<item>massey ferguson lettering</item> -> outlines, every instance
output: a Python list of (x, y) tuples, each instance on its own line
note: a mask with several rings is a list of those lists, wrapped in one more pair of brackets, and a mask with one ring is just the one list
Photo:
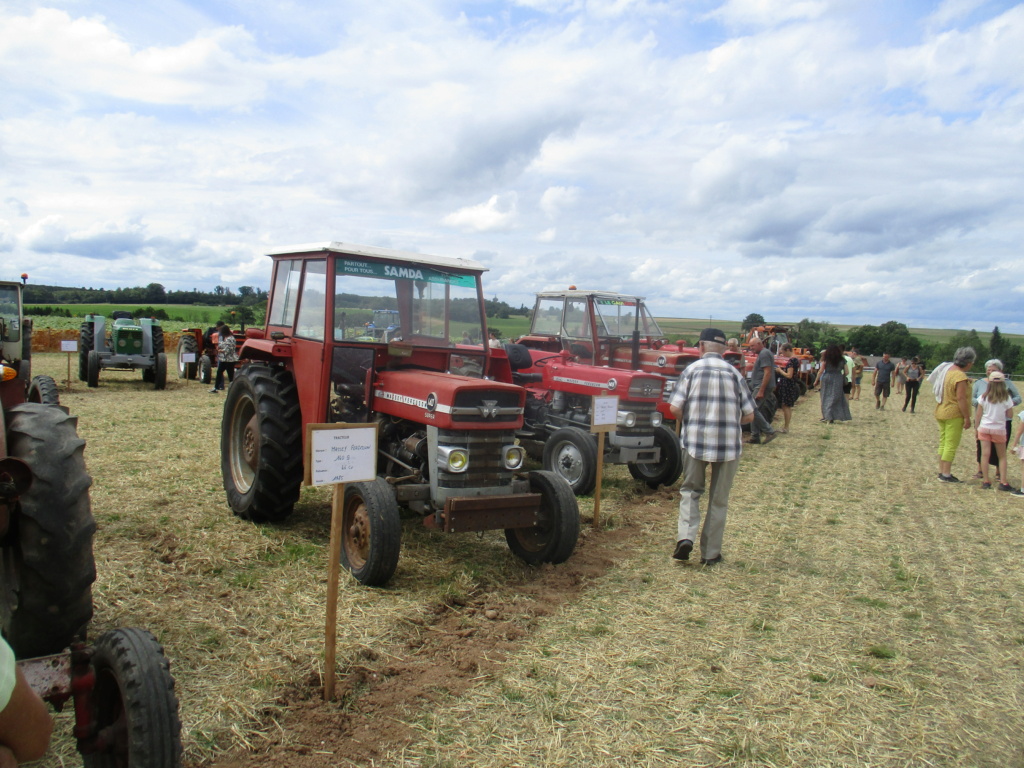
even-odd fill
[(617, 380), (613, 378), (604, 383), (581, 380), (573, 378), (558, 376), (554, 376), (552, 380), (559, 382), (574, 384), (580, 386), (602, 389), (614, 390), (617, 386)]
[(442, 413), (450, 413), (451, 407), (447, 405), (443, 405), (436, 402), (436, 395), (433, 396), (433, 403), (430, 403), (426, 400), (377, 389), (374, 394), (378, 398), (402, 404), (420, 408), (426, 411), (435, 410)]

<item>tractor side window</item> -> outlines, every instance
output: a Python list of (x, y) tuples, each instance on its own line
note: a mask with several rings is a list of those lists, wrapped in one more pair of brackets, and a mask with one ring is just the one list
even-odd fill
[(539, 335), (561, 336), (561, 331), (564, 302), (562, 298), (540, 298), (537, 302), (534, 313), (532, 333)]
[(268, 315), (268, 325), (275, 325), (292, 327), (296, 309), (300, 282), (302, 264), (301, 260), (278, 261), (273, 290), (273, 299)]
[(320, 341), (324, 340), (324, 324), (326, 301), (326, 262), (321, 260), (306, 262), (306, 272), (299, 305), (295, 331), (296, 336)]
[(590, 339), (591, 333), (587, 310), (587, 304), (586, 300), (568, 300), (566, 302), (564, 323), (565, 335), (571, 338), (581, 338)]
[(601, 299), (596, 302), (597, 311), (600, 318), (599, 325), (604, 327), (598, 329), (601, 335), (623, 339), (631, 337), (636, 325), (636, 301), (631, 299)]

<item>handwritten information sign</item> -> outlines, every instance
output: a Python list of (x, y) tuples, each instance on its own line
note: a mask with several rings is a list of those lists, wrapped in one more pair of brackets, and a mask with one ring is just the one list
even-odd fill
[(307, 428), (305, 475), (305, 482), (315, 486), (374, 480), (376, 474), (377, 438), (376, 426), (372, 424), (309, 424)]
[(61, 340), (61, 351), (66, 352), (78, 352), (78, 340)]
[(597, 428), (605, 428), (605, 431), (616, 426), (617, 419), (619, 398), (616, 396), (600, 396), (593, 398), (593, 414), (592, 431), (597, 431)]
[(180, 357), (181, 362), (187, 364), (196, 362), (196, 353), (192, 352), (187, 353), (182, 353)]

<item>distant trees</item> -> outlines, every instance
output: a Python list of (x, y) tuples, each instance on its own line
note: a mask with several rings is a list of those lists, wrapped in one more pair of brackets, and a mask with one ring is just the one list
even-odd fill
[(797, 326), (790, 335), (791, 342), (796, 346), (804, 348), (809, 348), (819, 351), (832, 344), (844, 343), (843, 333), (835, 326), (825, 321), (815, 321), (805, 318)]
[(763, 316), (757, 313), (750, 313), (743, 319), (741, 326), (743, 331), (746, 332), (750, 331), (754, 327), (765, 325), (765, 320)]
[(907, 326), (896, 321), (889, 321), (879, 326), (864, 325), (852, 328), (847, 332), (847, 345), (855, 348), (863, 354), (878, 356), (886, 352), (895, 357), (912, 357), (918, 355), (922, 347), (921, 341), (911, 334)]
[(211, 291), (168, 291), (161, 283), (151, 283), (144, 287), (124, 288), (113, 289), (73, 288), (30, 284), (26, 285), (23, 294), (25, 303), (40, 304), (99, 304), (103, 303), (122, 304), (189, 304), (231, 306), (235, 305), (256, 306), (267, 301), (267, 291), (251, 286), (241, 286), (236, 293), (226, 286), (217, 286)]

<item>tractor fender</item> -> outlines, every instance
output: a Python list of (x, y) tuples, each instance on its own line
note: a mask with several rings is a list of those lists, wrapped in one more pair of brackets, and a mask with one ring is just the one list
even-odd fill
[(293, 355), (292, 346), (290, 340), (276, 340), (264, 338), (257, 338), (247, 337), (239, 351), (239, 358), (272, 362), (284, 359), (290, 359)]

